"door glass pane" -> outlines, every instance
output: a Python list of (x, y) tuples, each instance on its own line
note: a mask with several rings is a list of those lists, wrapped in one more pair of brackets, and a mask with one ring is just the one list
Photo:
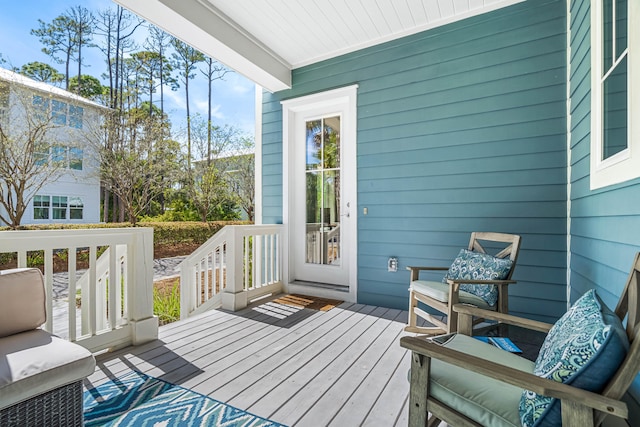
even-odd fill
[(626, 149), (627, 144), (627, 57), (626, 55), (621, 62), (617, 64), (614, 70), (604, 82), (603, 93), (603, 160), (608, 158)]
[(306, 122), (306, 170), (311, 170), (319, 168), (321, 163), (321, 154), (322, 132), (322, 120), (311, 121)]
[(340, 174), (339, 170), (328, 170), (324, 172), (323, 213), (322, 217), (323, 225), (324, 264), (336, 265), (340, 265)]
[(616, 36), (616, 58), (619, 58), (627, 47), (627, 11), (628, 7), (627, 4), (627, 0), (616, 0)]
[(612, 66), (613, 62), (613, 6), (614, 0), (603, 0), (603, 25), (602, 29), (603, 43), (603, 66), (602, 75), (604, 76)]
[(308, 171), (306, 174), (306, 221), (308, 225), (319, 224), (321, 221), (321, 212), (320, 208), (321, 198), (321, 182), (322, 172)]
[(305, 137), (306, 149), (306, 230), (305, 255), (306, 263), (340, 266), (340, 117), (330, 117), (306, 122), (306, 133)]
[(323, 160), (324, 168), (340, 168), (340, 116), (325, 119), (323, 133), (324, 137), (323, 156)]

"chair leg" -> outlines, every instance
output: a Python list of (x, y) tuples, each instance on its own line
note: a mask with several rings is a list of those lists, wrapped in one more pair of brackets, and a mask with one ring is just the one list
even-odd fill
[[(429, 336), (446, 333), (445, 325), (439, 326), (431, 326), (429, 327), (417, 325), (418, 320), (418, 316), (429, 322), (436, 322), (437, 320), (433, 318), (431, 320), (429, 315), (418, 308), (419, 301), (413, 290), (410, 290), (408, 320), (408, 322), (403, 331)], [(433, 324), (440, 325), (440, 323), (435, 323)]]
[(408, 321), (406, 328), (416, 328), (417, 324), (417, 316), (415, 311), (415, 307), (417, 307), (418, 301), (416, 298), (413, 290), (410, 290), (409, 302)]
[(428, 421), (427, 426), (428, 427), (436, 427), (440, 425), (442, 421), (442, 420), (439, 419), (433, 416), (431, 416)]

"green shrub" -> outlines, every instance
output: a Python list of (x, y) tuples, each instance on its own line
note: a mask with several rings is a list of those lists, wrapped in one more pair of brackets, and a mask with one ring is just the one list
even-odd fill
[(158, 316), (160, 325), (164, 325), (176, 321), (180, 319), (180, 293), (179, 280), (177, 277), (174, 283), (173, 283), (169, 292), (160, 292), (158, 288), (154, 286), (153, 291), (154, 314)]

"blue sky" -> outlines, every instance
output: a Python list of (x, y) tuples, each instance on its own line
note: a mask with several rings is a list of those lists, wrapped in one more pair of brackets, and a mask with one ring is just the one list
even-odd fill
[[(37, 37), (30, 34), (31, 30), (39, 27), (38, 18), (48, 23), (72, 6), (81, 5), (94, 12), (108, 8), (115, 8), (116, 4), (109, 0), (54, 0), (23, 0), (17, 1), (3, 2), (3, 11), (0, 15), (0, 55), (9, 62), (4, 67), (19, 67), (29, 62), (38, 61), (52, 65), (63, 73), (63, 66), (56, 63), (41, 51), (42, 46)], [(232, 125), (248, 135), (254, 135), (254, 100), (255, 84), (237, 73), (229, 73), (224, 77), (224, 81), (216, 81), (213, 90), (213, 104), (212, 112), (214, 120), (218, 125)], [(184, 91), (181, 87), (176, 93), (165, 89), (165, 109), (169, 114), (175, 131), (186, 124)], [(199, 74), (190, 84), (190, 98), (191, 114), (199, 113), (206, 118), (207, 108), (207, 88), (203, 76)], [(101, 52), (94, 48), (84, 55), (87, 66), (82, 72), (99, 78), (105, 70), (104, 60)], [(144, 31), (139, 31), (137, 38), (142, 42), (145, 36)]]

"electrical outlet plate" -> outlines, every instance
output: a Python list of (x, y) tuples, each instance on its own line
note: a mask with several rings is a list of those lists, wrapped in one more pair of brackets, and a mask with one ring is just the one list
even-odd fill
[(388, 271), (391, 272), (397, 272), (398, 268), (398, 259), (395, 257), (390, 257), (388, 260)]

